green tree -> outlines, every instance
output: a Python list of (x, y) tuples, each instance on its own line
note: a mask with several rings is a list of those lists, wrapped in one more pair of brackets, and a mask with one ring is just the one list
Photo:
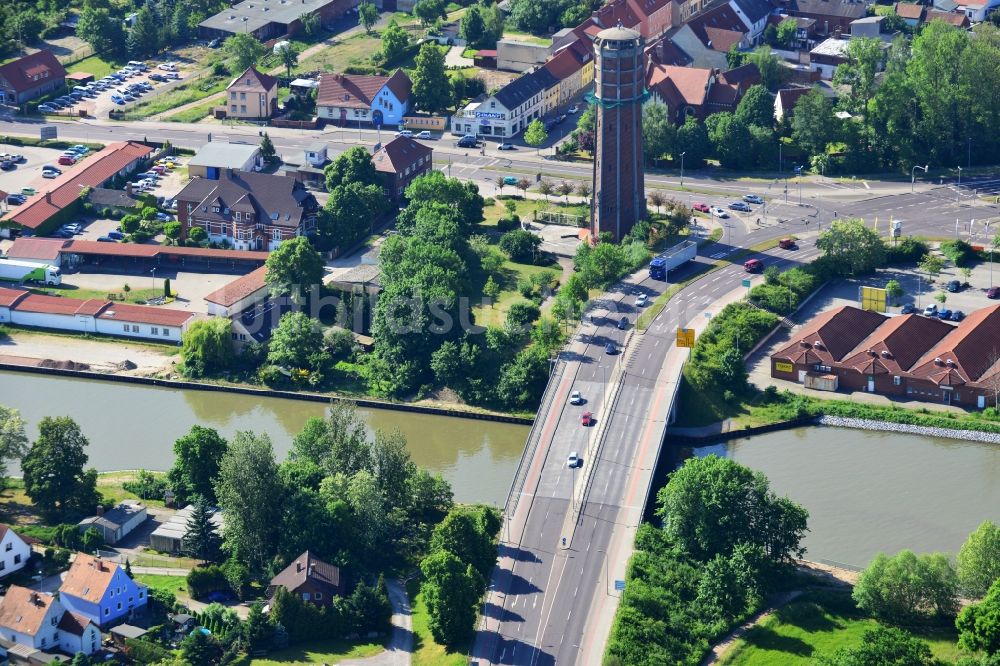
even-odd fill
[(299, 20), (304, 34), (308, 37), (315, 37), (319, 32), (322, 26), (320, 16), (315, 12), (309, 12), (299, 16)]
[(957, 568), (960, 585), (965, 594), (972, 598), (981, 598), (1000, 577), (1000, 526), (986, 519), (970, 535), (962, 546), (957, 557)]
[(739, 102), (735, 114), (738, 119), (747, 126), (757, 126), (771, 128), (774, 123), (774, 96), (763, 86), (758, 84), (750, 87)]
[(229, 369), (234, 356), (231, 337), (232, 323), (227, 318), (214, 318), (195, 320), (182, 335), (181, 346), (182, 372), (188, 376), (200, 377)]
[(915, 555), (912, 551), (904, 550), (891, 557), (879, 553), (860, 575), (852, 595), (859, 608), (882, 620), (894, 622), (910, 622), (929, 615), (953, 617), (957, 609), (957, 574), (946, 556), (940, 553)]
[(499, 248), (509, 256), (512, 261), (519, 263), (533, 263), (541, 243), (541, 238), (530, 232), (520, 229), (516, 229), (502, 234), (498, 244)]
[(932, 279), (939, 275), (943, 269), (945, 264), (944, 259), (929, 252), (921, 258), (918, 264), (918, 268), (928, 274)]
[(979, 603), (971, 604), (962, 610), (956, 621), (956, 627), (959, 633), (959, 646), (964, 650), (970, 652), (982, 652), (988, 655), (1000, 655), (1000, 577), (993, 582), (986, 595)]
[(786, 50), (793, 47), (797, 39), (798, 25), (794, 18), (786, 18), (779, 23), (776, 29), (776, 43)]
[(280, 512), (280, 503), (275, 500), (281, 496), (281, 486), (270, 438), (265, 434), (258, 435), (247, 431), (241, 431), (236, 434), (221, 462), (219, 476), (215, 488), (220, 507), (225, 513), (223, 536), (223, 549), (239, 562), (245, 563), (254, 575), (262, 575), (277, 550)]
[(706, 121), (705, 125), (716, 156), (723, 167), (734, 169), (741, 169), (746, 167), (753, 155), (747, 148), (751, 142), (751, 137), (748, 127), (731, 112), (722, 112), (710, 115)]
[(406, 30), (399, 26), (395, 19), (391, 19), (381, 35), (381, 52), (386, 64), (391, 64), (400, 59), (409, 47), (410, 41), (409, 33)]
[(131, 57), (141, 59), (155, 54), (162, 44), (160, 38), (161, 30), (150, 6), (146, 5), (139, 9), (128, 33), (126, 49)]
[(206, 562), (213, 562), (218, 560), (221, 552), (221, 540), (216, 531), (216, 527), (211, 520), (213, 513), (208, 501), (202, 496), (198, 496), (194, 499), (193, 510), (186, 524), (186, 529), (183, 540), (184, 551), (191, 557)]
[(688, 116), (682, 126), (678, 129), (674, 153), (679, 154), (685, 152), (686, 164), (690, 167), (701, 166), (710, 153), (711, 145), (705, 125), (693, 116)]
[(77, 652), (74, 656), (71, 662), (70, 661), (70, 666), (91, 666), (91, 661), (89, 657), (83, 652)]
[(267, 358), (268, 363), (292, 369), (315, 369), (312, 356), (322, 348), (322, 333), (318, 323), (304, 312), (288, 312), (283, 314), (270, 340)]
[(268, 163), (273, 163), (277, 158), (277, 153), (274, 145), (267, 132), (265, 131), (262, 136), (260, 144), (260, 149), (261, 157)]
[(290, 240), (285, 241), (276, 249), (270, 253), (266, 262), (265, 280), (272, 295), (277, 296), (291, 293), (296, 300), (314, 287), (321, 284), (324, 271), (324, 262), (321, 256), (310, 244), (307, 238), (299, 236)]
[(938, 663), (933, 657), (929, 646), (922, 640), (899, 628), (880, 626), (864, 632), (860, 646), (853, 648), (841, 648), (831, 656), (819, 658), (818, 663), (823, 666), (933, 666)]
[(867, 228), (861, 219), (849, 219), (834, 221), (828, 229), (820, 234), (816, 244), (833, 265), (838, 266), (844, 274), (853, 275), (864, 274), (884, 264), (886, 250), (885, 243), (875, 230)]
[(838, 66), (834, 78), (834, 84), (846, 86), (850, 89), (849, 102), (849, 110), (854, 113), (861, 113), (867, 119), (869, 102), (873, 96), (876, 84), (876, 75), (880, 70), (886, 54), (882, 48), (883, 42), (876, 38), (862, 37), (849, 40), (845, 53), (848, 61)]
[(496, 509), (484, 505), (461, 506), (452, 509), (440, 524), (435, 527), (431, 539), (431, 552), (444, 551), (452, 553), (464, 563), (471, 564), (485, 580), (490, 574), (495, 564), (497, 554), (495, 540), (501, 525), (501, 519)]
[(745, 64), (746, 64), (748, 55), (740, 50), (738, 44), (733, 43), (730, 47), (726, 55), (728, 69), (735, 69)]
[(381, 180), (368, 150), (363, 146), (354, 146), (336, 157), (324, 170), (325, 178), (328, 192), (339, 186), (357, 182), (364, 185), (381, 185)]
[(904, 294), (903, 288), (897, 280), (889, 280), (886, 284), (885, 288), (887, 297), (889, 298), (890, 304), (894, 302)]
[(268, 616), (263, 613), (263, 602), (257, 601), (251, 607), (246, 620), (242, 623), (240, 633), (246, 645), (251, 652), (265, 648), (269, 645), (273, 631), (273, 626), (270, 622)]
[(266, 48), (254, 35), (247, 33), (238, 33), (227, 38), (223, 45), (223, 51), (227, 58), (233, 62), (233, 72), (242, 73), (249, 68), (256, 65), (266, 52)]
[(19, 410), (0, 405), (0, 489), (6, 486), (7, 470), (7, 463), (11, 460), (18, 460), (24, 457), (28, 449), (28, 441), (25, 428), (25, 422), (21, 416)]
[[(414, 101), (417, 107), (426, 112), (437, 113), (446, 109), (452, 100), (452, 94), (446, 74), (445, 61), (445, 50), (431, 42), (425, 42), (421, 47), (415, 59), (413, 72), (411, 76), (412, 82), (412, 93)], [(421, 0), (425, 2), (430, 0)]]
[(779, 88), (787, 76), (787, 71), (780, 59), (774, 54), (769, 46), (761, 45), (747, 56), (747, 62), (756, 65), (761, 77), (761, 82), (764, 87), (773, 92)]
[(476, 4), (472, 4), (466, 11), (460, 22), (460, 36), (471, 46), (481, 46), (485, 40), (486, 32), (486, 28), (482, 13), (482, 5)]
[(387, 203), (383, 190), (379, 185), (365, 185), (360, 182), (351, 182), (331, 189), (328, 199), (317, 220), (316, 244), (319, 249), (330, 250), (337, 248), (343, 250), (349, 248), (370, 233), (374, 224), (386, 211)]
[(446, 17), (446, 13), (445, 9), (446, 3), (444, 0), (418, 0), (413, 7), (413, 13), (421, 22), (425, 26), (431, 26), (437, 19)]
[(363, 0), (357, 7), (360, 24), (365, 28), (366, 33), (371, 34), (374, 26), (378, 20), (379, 12), (375, 5), (368, 0)]
[(64, 516), (74, 516), (93, 512), (101, 499), (96, 489), (96, 471), (92, 468), (85, 470), (84, 467), (88, 460), (85, 450), (89, 443), (77, 424), (68, 417), (43, 417), (38, 425), (39, 435), (21, 462), (25, 491), (42, 513), (51, 519)]
[(108, 53), (113, 54), (120, 51), (125, 45), (126, 41), (121, 21), (111, 17), (108, 9), (103, 7), (98, 8), (86, 3), (80, 13), (76, 33), (78, 37), (86, 42), (98, 53)]
[(642, 125), (643, 139), (643, 151), (646, 162), (651, 163), (661, 158), (666, 154), (672, 152), (676, 135), (676, 129), (668, 116), (668, 110), (665, 104), (656, 101), (646, 103), (643, 107)]
[(548, 140), (548, 134), (541, 120), (536, 118), (528, 126), (524, 131), (524, 141), (530, 146), (538, 148)]
[(405, 193), (409, 204), (397, 220), (397, 226), (401, 234), (411, 233), (415, 226), (415, 217), (423, 208), (432, 203), (439, 203), (455, 209), (459, 214), (459, 233), (464, 235), (470, 232), (473, 225), (483, 221), (484, 198), (479, 194), (478, 186), (474, 183), (461, 181), (457, 178), (448, 178), (440, 171), (436, 170), (412, 180)]
[(494, 280), (492, 275), (488, 277), (483, 289), (483, 295), (492, 302), (494, 302), (501, 292), (501, 288)]
[(476, 607), (484, 587), (483, 579), (471, 564), (464, 564), (456, 555), (444, 550), (433, 552), (420, 563), (425, 580), (421, 586), (421, 595), (428, 611), (430, 630), (436, 641), (445, 645), (456, 645), (468, 639), (472, 633), (476, 616)]
[(179, 503), (186, 503), (199, 496), (205, 498), (210, 503), (215, 501), (214, 484), (218, 476), (222, 458), (228, 447), (227, 441), (211, 428), (194, 425), (187, 434), (175, 441), (173, 448), (175, 457), (173, 465), (166, 476)]
[(711, 455), (704, 458), (690, 459), (671, 475), (669, 482), (657, 495), (659, 506), (657, 513), (666, 521), (666, 530), (674, 540), (696, 559), (706, 561), (717, 555), (729, 556), (738, 542), (760, 546), (773, 562), (785, 562), (802, 555), (804, 549), (800, 543), (805, 531), (808, 514), (805, 509), (786, 498), (778, 498), (770, 488), (766, 477), (731, 460)]
[(164, 233), (166, 237), (173, 241), (177, 241), (180, 237), (182, 230), (182, 226), (180, 222), (174, 221), (164, 223)]
[(286, 76), (291, 79), (291, 71), (298, 63), (299, 54), (296, 48), (290, 43), (280, 45), (276, 52), (281, 62), (286, 68)]
[(804, 150), (813, 155), (824, 153), (827, 145), (834, 137), (835, 120), (832, 105), (829, 99), (815, 88), (798, 99), (792, 118), (792, 136), (796, 143)]

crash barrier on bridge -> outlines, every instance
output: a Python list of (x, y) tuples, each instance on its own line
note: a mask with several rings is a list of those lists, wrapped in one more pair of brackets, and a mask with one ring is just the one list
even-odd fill
[[(512, 482), (504, 508), (505, 520), (509, 520), (515, 512), (532, 459), (540, 438), (544, 419), (535, 417)], [(551, 406), (565, 367), (565, 363), (561, 358), (556, 360), (551, 372), (536, 415), (546, 414)]]

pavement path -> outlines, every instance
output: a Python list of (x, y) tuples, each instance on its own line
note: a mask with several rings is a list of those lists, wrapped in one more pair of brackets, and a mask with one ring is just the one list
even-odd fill
[(411, 610), (404, 583), (399, 580), (388, 580), (386, 583), (389, 597), (393, 610), (392, 622), (393, 630), (385, 651), (367, 658), (347, 660), (339, 663), (354, 666), (410, 666), (413, 650), (413, 638)]
[(710, 666), (717, 663), (734, 644), (752, 628), (771, 616), (779, 609), (803, 594), (802, 590), (794, 590), (783, 594), (774, 599), (769, 607), (735, 629), (719, 642), (713, 646), (711, 652), (701, 661), (701, 666)]
[(466, 47), (464, 46), (455, 45), (451, 47), (446, 55), (445, 62), (446, 67), (462, 68), (474, 66), (474, 60), (463, 55)]

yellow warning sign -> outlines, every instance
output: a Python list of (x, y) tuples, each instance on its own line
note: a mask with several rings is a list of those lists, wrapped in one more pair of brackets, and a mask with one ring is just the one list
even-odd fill
[(690, 329), (678, 328), (676, 341), (677, 347), (693, 348), (695, 341), (695, 329)]
[(866, 310), (885, 313), (887, 302), (885, 289), (875, 287), (861, 286), (861, 309)]

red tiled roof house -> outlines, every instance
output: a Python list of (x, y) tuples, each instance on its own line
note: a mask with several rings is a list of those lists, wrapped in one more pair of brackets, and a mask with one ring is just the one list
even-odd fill
[(397, 206), (402, 205), (406, 187), (416, 178), (432, 171), (432, 159), (433, 149), (408, 137), (399, 136), (395, 138), (376, 152), (372, 159), (376, 169), (382, 178), (384, 193)]
[(0, 66), (0, 104), (19, 105), (63, 87), (66, 74), (66, 70), (49, 49), (45, 49)]
[(277, 108), (277, 93), (278, 83), (276, 78), (260, 72), (252, 66), (230, 82), (226, 90), (226, 100), (227, 117), (233, 118), (258, 120), (271, 117)]
[(398, 126), (412, 107), (411, 94), (412, 82), (403, 70), (397, 69), (390, 77), (331, 73), (321, 75), (316, 102), (318, 116), (343, 126), (357, 125), (361, 123), (379, 126)]

